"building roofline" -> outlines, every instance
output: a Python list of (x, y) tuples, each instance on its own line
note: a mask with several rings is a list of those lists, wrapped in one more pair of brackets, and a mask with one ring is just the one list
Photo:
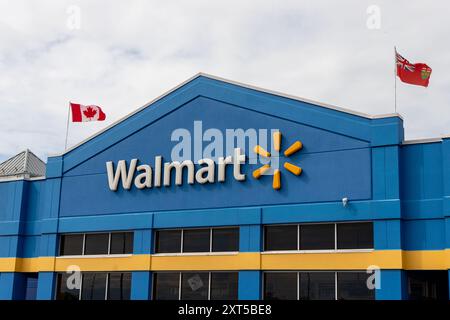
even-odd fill
[(402, 142), (402, 145), (420, 144), (431, 143), (442, 142), (444, 137), (438, 137), (434, 138), (428, 138), (418, 139), (406, 140)]
[(142, 106), (114, 122), (108, 126), (97, 132), (71, 147), (62, 152), (58, 153), (50, 154), (49, 157), (53, 157), (62, 156), (70, 152), (89, 141), (141, 111), (161, 99), (167, 96), (181, 87), (201, 76), (207, 78), (254, 90), (290, 99), (311, 104), (328, 109), (345, 113), (369, 119), (378, 119), (383, 118), (398, 117), (403, 120), (402, 116), (397, 113), (382, 114), (373, 116), (368, 114), (324, 103), (304, 98), (267, 89), (227, 79), (201, 72), (200, 72), (191, 77), (165, 92)]

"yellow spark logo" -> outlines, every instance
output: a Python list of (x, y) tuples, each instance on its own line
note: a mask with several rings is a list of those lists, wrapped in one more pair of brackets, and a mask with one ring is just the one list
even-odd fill
[[(296, 141), (284, 151), (284, 154), (287, 158), (301, 149), (302, 149), (302, 144), (300, 141)], [(298, 177), (302, 172), (302, 168), (288, 162), (285, 162), (283, 166), (287, 170)], [(273, 184), (272, 182), (273, 189), (278, 190), (281, 188), (281, 177), (280, 170), (276, 169), (273, 174)], [(273, 135), (273, 143), (275, 151), (280, 151), (282, 137), (281, 132), (275, 132)], [(253, 171), (253, 177), (258, 180), (262, 175), (270, 169), (270, 164), (266, 164), (261, 167)], [(265, 158), (270, 158), (272, 154), (257, 144), (254, 148), (254, 152), (259, 155)]]

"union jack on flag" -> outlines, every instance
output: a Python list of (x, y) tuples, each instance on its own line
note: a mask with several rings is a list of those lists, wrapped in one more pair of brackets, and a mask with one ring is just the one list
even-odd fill
[(406, 59), (398, 53), (396, 51), (396, 62), (397, 66), (403, 69), (413, 72), (415, 71), (415, 66), (412, 64)]
[(414, 63), (416, 64), (411, 63), (401, 55), (395, 51), (396, 69), (396, 74), (400, 79), (401, 81), (409, 84), (418, 85), (426, 87), (428, 86), (430, 77), (432, 70), (427, 64), (423, 63)]

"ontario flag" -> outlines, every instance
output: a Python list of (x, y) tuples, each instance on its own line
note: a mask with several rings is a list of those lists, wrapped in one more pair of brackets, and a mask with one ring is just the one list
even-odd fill
[(80, 122), (99, 121), (103, 121), (107, 118), (106, 117), (105, 113), (102, 111), (101, 107), (94, 105), (83, 105), (70, 102), (70, 104), (72, 115), (72, 122)]
[(396, 61), (397, 75), (401, 81), (409, 84), (418, 85), (428, 87), (430, 77), (432, 70), (427, 64), (421, 63), (412, 64), (406, 59), (398, 53), (396, 52)]

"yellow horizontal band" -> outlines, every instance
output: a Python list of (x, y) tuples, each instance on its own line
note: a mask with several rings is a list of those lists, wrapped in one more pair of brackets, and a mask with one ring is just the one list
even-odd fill
[(115, 257), (48, 257), (26, 258), (0, 258), (0, 272), (62, 272), (67, 270), (69, 266), (77, 266), (83, 271), (140, 271), (203, 270), (353, 270), (366, 269), (370, 266), (376, 266), (382, 269), (429, 270), (445, 270), (450, 269), (450, 249), (443, 250), (415, 251), (389, 250), (377, 250), (365, 252), (329, 252), (293, 253), (264, 253), (256, 252), (229, 254), (169, 255), (152, 255), (146, 254)]

